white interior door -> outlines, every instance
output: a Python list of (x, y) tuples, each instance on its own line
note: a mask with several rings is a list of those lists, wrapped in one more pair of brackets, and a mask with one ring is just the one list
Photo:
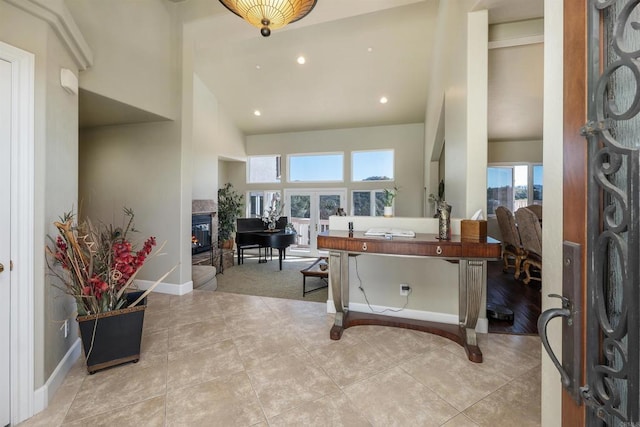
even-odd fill
[(289, 253), (293, 255), (316, 257), (322, 254), (317, 250), (317, 233), (329, 230), (329, 216), (334, 215), (340, 206), (346, 210), (346, 189), (314, 189), (310, 190), (285, 190), (286, 209), (289, 220), (293, 225), (298, 235), (296, 244), (290, 246)]
[(10, 422), (10, 307), (10, 275), (9, 271), (10, 257), (10, 187), (11, 157), (10, 153), (11, 115), (11, 87), (12, 65), (8, 62), (0, 59), (0, 266), (0, 293), (0, 426), (7, 426)]

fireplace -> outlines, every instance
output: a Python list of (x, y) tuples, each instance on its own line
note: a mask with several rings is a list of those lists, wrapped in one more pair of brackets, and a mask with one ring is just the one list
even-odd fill
[(192, 254), (195, 254), (212, 250), (212, 220), (213, 216), (210, 214), (192, 214)]

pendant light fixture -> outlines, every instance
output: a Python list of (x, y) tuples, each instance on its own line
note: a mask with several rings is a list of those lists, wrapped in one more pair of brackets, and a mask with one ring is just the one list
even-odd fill
[(316, 4), (317, 0), (219, 0), (225, 7), (254, 26), (260, 29), (261, 34), (266, 38), (271, 34), (271, 30), (281, 28), (290, 23), (301, 19), (307, 15), (313, 8)]

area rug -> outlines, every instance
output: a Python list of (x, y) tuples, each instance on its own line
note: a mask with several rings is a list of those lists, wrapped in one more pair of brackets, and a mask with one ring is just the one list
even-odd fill
[[(243, 264), (224, 269), (223, 273), (217, 274), (217, 291), (250, 295), (318, 302), (326, 302), (328, 298), (328, 291), (326, 287), (302, 296), (303, 277), (300, 271), (313, 263), (318, 258), (311, 258), (289, 257), (283, 261), (283, 269), (279, 270), (277, 251), (274, 251), (274, 257), (266, 263), (258, 263), (258, 256), (245, 255)], [(307, 290), (326, 285), (320, 278), (307, 277)]]

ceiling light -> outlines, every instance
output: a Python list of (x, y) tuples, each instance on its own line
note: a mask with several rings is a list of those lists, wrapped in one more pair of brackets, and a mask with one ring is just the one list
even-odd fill
[(255, 110), (254, 113), (255, 116), (261, 116), (261, 112), (259, 110)]
[(388, 99), (384, 96), (380, 98), (379, 102), (382, 104), (386, 104), (388, 101)]
[(304, 56), (299, 56), (297, 59), (297, 63), (301, 65), (305, 64), (306, 60)]
[(279, 29), (290, 23), (301, 19), (307, 15), (315, 6), (317, 0), (219, 0), (223, 5), (233, 13), (239, 16), (254, 26), (260, 29), (261, 34), (266, 38), (270, 35), (272, 29)]

